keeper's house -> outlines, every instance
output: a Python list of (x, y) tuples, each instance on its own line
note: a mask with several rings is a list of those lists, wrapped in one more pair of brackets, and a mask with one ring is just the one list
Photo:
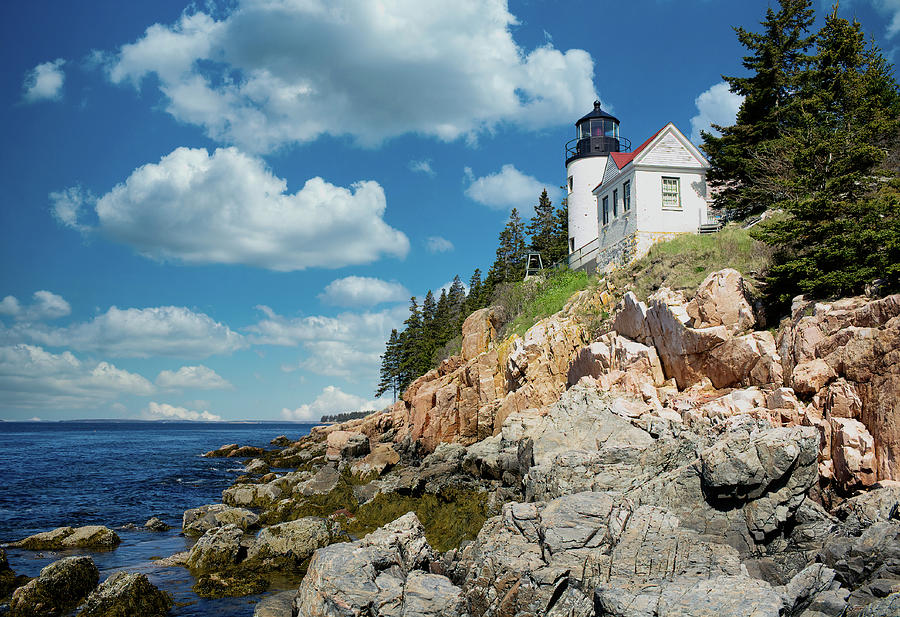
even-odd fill
[(566, 145), (566, 159), (568, 198), (569, 264), (571, 269), (602, 270), (636, 259), (646, 254), (654, 243), (684, 233), (695, 233), (710, 229), (707, 219), (707, 193), (706, 174), (709, 164), (697, 148), (670, 122), (634, 150), (630, 150), (630, 141), (619, 136), (619, 120), (602, 110), (599, 101), (594, 103), (594, 110), (576, 122), (576, 137)]

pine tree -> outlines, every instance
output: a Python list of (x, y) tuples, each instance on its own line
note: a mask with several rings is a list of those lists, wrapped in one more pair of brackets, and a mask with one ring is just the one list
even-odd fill
[(554, 215), (553, 227), (551, 237), (551, 246), (548, 257), (550, 265), (554, 264), (564, 259), (569, 254), (568, 211), (567, 198), (563, 198), (559, 207), (555, 210)]
[(742, 28), (735, 28), (740, 43), (751, 52), (743, 60), (743, 65), (751, 74), (747, 77), (724, 77), (731, 91), (744, 97), (733, 126), (728, 127), (714, 126), (721, 136), (703, 132), (703, 148), (711, 165), (707, 175), (710, 186), (721, 189), (715, 205), (731, 209), (738, 217), (769, 206), (778, 198), (755, 183), (754, 159), (756, 148), (770, 140), (778, 138), (783, 131), (795, 125), (797, 107), (791, 104), (799, 85), (798, 80), (810, 60), (806, 53), (815, 40), (808, 33), (815, 17), (810, 0), (779, 0), (780, 10), (767, 9), (761, 33), (749, 32)]
[(481, 271), (477, 267), (470, 279), (468, 295), (466, 296), (464, 312), (467, 315), (479, 309), (485, 307), (482, 300), (483, 288), (482, 290)]
[(386, 348), (385, 353), (381, 356), (382, 362), (380, 372), (380, 380), (375, 395), (376, 398), (381, 396), (389, 390), (392, 391), (394, 403), (396, 402), (400, 387), (400, 344), (398, 330), (392, 329), (389, 339), (386, 344)]
[(900, 93), (891, 68), (874, 44), (867, 45), (860, 24), (836, 17), (836, 11), (825, 19), (810, 68), (802, 76), (796, 102), (799, 112), (796, 126), (785, 131), (783, 137), (764, 146), (757, 158), (758, 182), (780, 197), (779, 207), (788, 215), (760, 228), (754, 235), (775, 247), (775, 265), (770, 269), (769, 288), (774, 300), (785, 303), (798, 292), (820, 298), (858, 293), (875, 278), (886, 278), (888, 289), (897, 289), (898, 182), (888, 181), (890, 172), (878, 169), (890, 140), (896, 140), (900, 126)]
[(448, 292), (448, 303), (449, 313), (448, 328), (449, 328), (447, 340), (449, 340), (460, 334), (461, 325), (466, 315), (463, 315), (464, 311), (466, 296), (465, 286), (458, 275), (455, 275)]
[(526, 229), (531, 238), (530, 250), (541, 254), (542, 258), (546, 265), (550, 265), (550, 255), (553, 249), (553, 236), (555, 219), (553, 206), (545, 188), (540, 195), (538, 203), (535, 207), (535, 213)]
[(490, 270), (488, 275), (492, 285), (506, 282), (519, 281), (524, 277), (526, 252), (526, 247), (523, 223), (516, 208), (512, 208), (508, 222), (499, 235), (495, 261)]
[(440, 336), (437, 327), (437, 307), (432, 290), (428, 290), (423, 304), (422, 311), (423, 327), (422, 348), (423, 362), (427, 360), (427, 364), (424, 366), (425, 372), (431, 368), (432, 358), (437, 347)]

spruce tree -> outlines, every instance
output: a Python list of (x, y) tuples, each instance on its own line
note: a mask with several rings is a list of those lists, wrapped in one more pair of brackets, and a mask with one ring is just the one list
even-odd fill
[(524, 277), (525, 269), (526, 247), (523, 223), (516, 208), (512, 208), (508, 222), (499, 235), (495, 261), (489, 272), (489, 278), (492, 285), (507, 282), (519, 281)]
[(422, 315), (415, 296), (410, 299), (410, 315), (404, 322), (405, 328), (400, 338), (400, 389), (404, 390), (411, 382), (425, 372), (422, 367), (426, 362), (423, 358), (423, 328)]
[(389, 339), (386, 344), (385, 352), (381, 357), (382, 360), (380, 372), (380, 380), (375, 393), (376, 398), (381, 396), (389, 390), (392, 391), (394, 403), (396, 402), (400, 384), (400, 344), (398, 330), (392, 329)]
[(458, 275), (455, 275), (448, 292), (449, 319), (448, 323), (449, 331), (447, 341), (460, 334), (460, 329), (463, 321), (466, 315), (463, 315), (464, 311), (466, 295), (465, 287)]
[(464, 313), (467, 315), (485, 306), (482, 301), (482, 293), (483, 293), (480, 269), (476, 269), (470, 279), (468, 295), (466, 297)]
[(550, 257), (553, 247), (554, 217), (554, 209), (545, 187), (540, 196), (538, 203), (535, 207), (535, 213), (526, 229), (531, 238), (530, 250), (541, 254), (542, 258), (546, 265), (550, 265)]
[(559, 207), (555, 211), (551, 239), (551, 247), (549, 253), (549, 265), (553, 265), (567, 257), (569, 253), (568, 214), (567, 198), (563, 198)]
[(439, 336), (437, 320), (437, 307), (432, 290), (428, 290), (423, 304), (422, 311), (423, 327), (422, 348), (423, 362), (428, 362), (424, 366), (426, 372), (431, 368), (432, 358), (438, 345)]
[(867, 44), (859, 24), (837, 17), (835, 12), (825, 18), (825, 24), (818, 35), (816, 53), (809, 69), (802, 76), (796, 102), (799, 112), (796, 126), (786, 130), (781, 138), (766, 144), (758, 158), (758, 182), (780, 197), (778, 205), (787, 215), (759, 228), (754, 235), (775, 247), (775, 263), (769, 275), (769, 291), (777, 302), (786, 303), (794, 294), (805, 293), (817, 298), (856, 294), (876, 278), (884, 278), (889, 289), (897, 289), (898, 184), (881, 165), (889, 140), (896, 140), (900, 126), (900, 93), (890, 67), (874, 44)]
[(710, 186), (721, 189), (715, 205), (730, 209), (737, 217), (769, 207), (777, 198), (755, 183), (754, 163), (757, 147), (779, 137), (783, 131), (795, 125), (797, 107), (791, 103), (799, 85), (799, 78), (810, 60), (806, 53), (815, 40), (808, 33), (815, 17), (810, 0), (779, 0), (779, 10), (767, 9), (760, 33), (749, 32), (742, 28), (735, 28), (740, 43), (751, 52), (743, 58), (743, 65), (751, 74), (747, 77), (723, 77), (732, 92), (744, 97), (733, 126), (725, 127), (714, 125), (720, 136), (703, 131), (703, 148), (711, 165), (707, 177)]

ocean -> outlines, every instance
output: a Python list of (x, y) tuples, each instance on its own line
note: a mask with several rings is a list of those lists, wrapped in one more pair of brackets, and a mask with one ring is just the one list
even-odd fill
[[(77, 526), (99, 524), (113, 528), (123, 540), (117, 549), (107, 552), (73, 551), (67, 552), (7, 550), (10, 566), (18, 573), (35, 577), (46, 564), (72, 554), (89, 554), (101, 571), (101, 581), (119, 570), (145, 572), (154, 584), (172, 594), (177, 604), (170, 615), (197, 617), (220, 616), (250, 617), (260, 596), (229, 599), (205, 600), (190, 591), (193, 579), (184, 568), (155, 569), (152, 560), (188, 549), (195, 541), (180, 535), (182, 514), (186, 509), (221, 501), (221, 494), (241, 471), (241, 459), (203, 458), (199, 455), (227, 443), (268, 447), (273, 437), (283, 434), (294, 440), (309, 433), (312, 424), (290, 423), (223, 423), (98, 421), (69, 422), (0, 422), (0, 545), (64, 525)], [(171, 531), (154, 533), (143, 529), (143, 523), (154, 515), (173, 527)], [(130, 524), (138, 529), (122, 528)]]

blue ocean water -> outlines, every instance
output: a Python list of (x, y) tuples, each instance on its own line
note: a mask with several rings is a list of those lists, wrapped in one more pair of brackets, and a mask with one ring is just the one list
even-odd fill
[[(68, 554), (89, 554), (95, 559), (103, 579), (120, 570), (145, 572), (157, 586), (172, 593), (179, 605), (170, 614), (188, 617), (227, 616), (251, 616), (258, 596), (237, 599), (201, 600), (189, 589), (194, 581), (184, 568), (156, 568), (152, 558), (165, 557), (191, 547), (193, 540), (179, 535), (183, 510), (221, 501), (221, 493), (241, 471), (242, 459), (205, 459), (199, 455), (227, 443), (267, 447), (275, 436), (284, 434), (293, 440), (309, 433), (312, 424), (284, 423), (91, 422), (0, 422), (0, 544), (65, 525), (75, 526), (101, 524), (115, 529), (123, 541), (117, 549), (107, 552), (38, 552), (7, 549), (10, 565), (18, 573), (34, 576), (47, 564)], [(155, 515), (174, 528), (169, 532), (157, 533), (142, 530), (143, 522)], [(137, 525), (138, 529), (122, 529), (127, 524)]]

